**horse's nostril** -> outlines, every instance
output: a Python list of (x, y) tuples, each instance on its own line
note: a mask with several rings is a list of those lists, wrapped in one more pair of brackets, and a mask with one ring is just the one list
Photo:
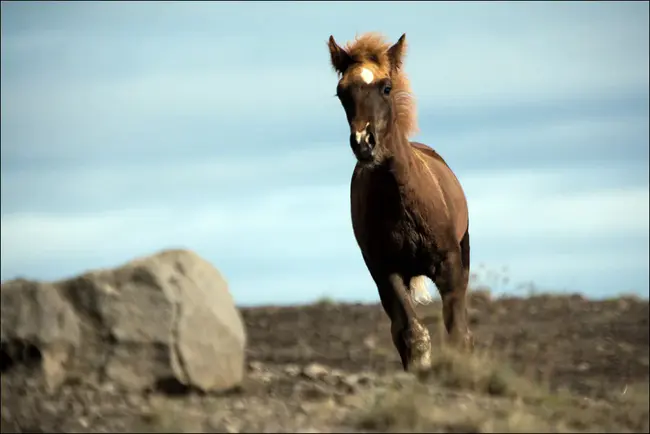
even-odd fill
[(369, 145), (374, 147), (376, 144), (376, 142), (374, 134), (372, 132), (368, 132), (367, 139), (367, 141)]

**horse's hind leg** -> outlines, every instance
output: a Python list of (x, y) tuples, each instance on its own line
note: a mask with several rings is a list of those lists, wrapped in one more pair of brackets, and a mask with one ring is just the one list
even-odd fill
[(467, 231), (460, 244), (451, 249), (442, 261), (433, 278), (442, 298), (444, 324), (452, 344), (464, 348), (471, 349), (473, 345), (473, 339), (468, 327), (466, 298), (469, 279), (469, 235)]
[(426, 327), (417, 319), (413, 305), (408, 295), (406, 286), (403, 277), (398, 274), (393, 274), (384, 278), (376, 280), (383, 308), (391, 320), (391, 333), (394, 345), (399, 353), (404, 371), (427, 371), (431, 365), (431, 343), (429, 333)]
[(469, 329), (467, 316), (467, 296), (470, 273), (470, 242), (469, 227), (465, 233), (460, 243), (462, 268), (462, 280), (461, 287), (464, 288), (463, 292), (464, 306), (463, 313), (465, 321), (465, 341), (469, 349), (473, 349), (474, 343), (473, 335)]

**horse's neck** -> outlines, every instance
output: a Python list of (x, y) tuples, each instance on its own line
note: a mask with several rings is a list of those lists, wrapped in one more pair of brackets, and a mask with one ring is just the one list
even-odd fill
[(404, 184), (408, 179), (408, 175), (411, 170), (414, 163), (414, 150), (406, 136), (401, 134), (396, 134), (390, 139), (389, 152), (390, 168), (398, 184)]

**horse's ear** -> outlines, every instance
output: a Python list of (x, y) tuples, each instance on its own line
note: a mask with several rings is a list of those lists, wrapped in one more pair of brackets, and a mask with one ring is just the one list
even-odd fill
[(350, 65), (352, 63), (352, 59), (346, 51), (338, 45), (331, 35), (328, 42), (328, 45), (331, 57), (331, 62), (334, 69), (339, 73), (343, 74)]
[(391, 64), (391, 68), (395, 69), (399, 69), (401, 67), (404, 54), (405, 54), (406, 49), (405, 32), (394, 45), (389, 48), (387, 52), (389, 60)]

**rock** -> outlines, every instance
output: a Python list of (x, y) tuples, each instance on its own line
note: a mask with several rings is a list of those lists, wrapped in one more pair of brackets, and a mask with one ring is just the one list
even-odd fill
[(123, 388), (141, 390), (164, 384), (172, 379), (184, 385), (207, 391), (222, 391), (239, 385), (243, 379), (246, 336), (242, 319), (229, 292), (226, 281), (212, 265), (194, 253), (186, 250), (166, 250), (150, 256), (136, 259), (115, 269), (93, 271), (71, 279), (52, 283), (41, 283), (21, 279), (3, 283), (1, 290), (2, 314), (0, 335), (3, 349), (3, 362), (22, 362), (9, 349), (19, 343), (23, 346), (34, 346), (39, 354), (39, 371), (50, 390), (56, 389), (72, 371), (89, 381), (94, 378), (103, 382), (110, 381)]
[(2, 347), (3, 371), (7, 370), (14, 364), (22, 363), (27, 364), (33, 362), (37, 363), (46, 387), (51, 390), (58, 388), (65, 378), (65, 364), (68, 358), (81, 344), (80, 320), (70, 305), (52, 284), (34, 282), (23, 279), (4, 282), (0, 288), (1, 303), (0, 324), (0, 342)]

